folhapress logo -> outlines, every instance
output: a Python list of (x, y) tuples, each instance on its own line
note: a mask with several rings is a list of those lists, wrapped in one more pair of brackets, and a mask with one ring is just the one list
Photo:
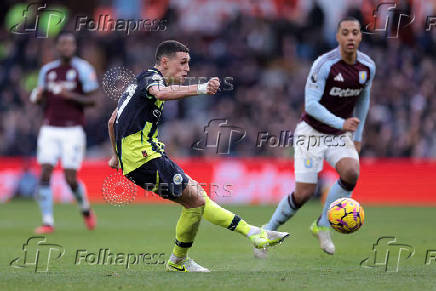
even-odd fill
[(372, 268), (381, 267), (387, 272), (398, 272), (399, 268), (400, 262), (404, 261), (410, 258), (414, 255), (415, 251), (414, 247), (410, 246), (411, 245), (397, 243), (396, 238), (394, 237), (380, 237), (374, 245), (369, 257), (365, 259), (360, 263), (361, 267), (368, 268)]
[(238, 143), (246, 137), (246, 131), (242, 128), (229, 124), (228, 120), (224, 119), (213, 119), (209, 121), (208, 125), (204, 127), (204, 131), (203, 135), (200, 140), (195, 141), (192, 146), (192, 149), (199, 151), (204, 150), (208, 148), (212, 148), (216, 149), (216, 154), (230, 154), (232, 145)]
[(35, 272), (47, 272), (50, 264), (59, 259), (64, 255), (65, 249), (61, 246), (57, 244), (51, 244), (46, 242), (46, 238), (41, 236), (42, 237), (30, 237), (24, 245), (23, 243), (23, 255), (14, 259), (10, 262), (10, 266), (16, 268), (23, 268), (30, 267), (34, 268)]
[(50, 36), (56, 35), (62, 28), (65, 25), (67, 12), (64, 8), (60, 7), (55, 9), (47, 7), (46, 3), (31, 2), (27, 6), (24, 4), (18, 4), (11, 9), (9, 13), (11, 19), (15, 19), (10, 24), (10, 32), (14, 34), (33, 34), (37, 38), (47, 38)]

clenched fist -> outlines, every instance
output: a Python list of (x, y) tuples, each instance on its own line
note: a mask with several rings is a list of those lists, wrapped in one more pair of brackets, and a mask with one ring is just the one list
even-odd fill
[(218, 77), (213, 77), (208, 81), (207, 88), (207, 94), (211, 95), (216, 94), (216, 93), (220, 86), (220, 81)]
[(360, 122), (361, 121), (357, 118), (355, 117), (351, 117), (346, 119), (343, 125), (343, 130), (352, 132), (356, 131), (358, 126)]

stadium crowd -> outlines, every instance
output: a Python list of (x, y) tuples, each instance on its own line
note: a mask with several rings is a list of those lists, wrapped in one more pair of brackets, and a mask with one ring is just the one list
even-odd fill
[[(191, 76), (228, 77), (232, 86), (226, 86), (217, 96), (197, 96), (177, 102), (166, 102), (159, 137), (166, 145), (166, 152), (176, 157), (216, 155), (216, 149), (196, 150), (191, 145), (204, 137), (204, 129), (211, 119), (227, 119), (229, 125), (244, 129), (247, 135), (240, 141), (232, 145), (230, 154), (236, 156), (274, 156), (289, 157), (292, 153), (291, 145), (257, 147), (259, 131), (279, 136), (282, 131), (293, 131), (299, 119), (304, 103), (304, 88), (307, 75), (314, 58), (334, 47), (334, 20), (324, 1), (312, 1), (304, 7), (298, 4), (304, 1), (288, 1), (293, 4), (277, 10), (286, 15), (269, 11), (267, 7), (232, 7), (218, 13), (221, 6), (214, 6), (212, 1), (203, 1), (203, 11), (185, 9), (186, 3), (199, 1), (164, 1), (166, 5), (159, 17), (166, 20), (166, 31), (135, 32), (127, 36), (123, 32), (101, 33), (81, 31), (78, 35), (78, 54), (95, 66), (100, 80), (108, 69), (117, 66), (124, 66), (137, 73), (153, 64), (155, 46), (164, 39), (176, 39), (187, 44), (191, 51)], [(370, 157), (436, 157), (436, 99), (432, 95), (435, 91), (436, 60), (434, 55), (436, 38), (435, 30), (427, 32), (423, 23), (400, 29), (398, 38), (388, 38), (383, 34), (364, 34), (361, 49), (376, 61), (377, 71), (371, 95), (371, 106), (364, 134), (362, 155)], [(36, 139), (42, 120), (42, 109), (29, 101), (30, 90), (35, 87), (38, 72), (42, 65), (56, 57), (53, 39), (43, 39), (12, 34), (4, 27), (0, 32), (0, 156), (34, 156), (36, 152)], [(97, 107), (86, 111), (87, 155), (98, 157), (109, 156), (111, 149), (106, 127), (108, 119), (116, 103), (100, 91)], [(334, 11), (335, 15), (351, 14), (367, 24), (367, 14), (364, 8), (368, 2), (374, 6), (375, 1), (342, 1), (337, 2), (346, 3)], [(416, 7), (404, 2), (398, 7), (409, 13), (416, 13)], [(210, 18), (212, 14), (226, 15), (218, 19)], [(434, 4), (426, 10), (436, 9), (435, 1), (428, 1)], [(65, 29), (74, 29), (74, 23), (69, 23)], [(287, 1), (259, 1), (265, 3)]]

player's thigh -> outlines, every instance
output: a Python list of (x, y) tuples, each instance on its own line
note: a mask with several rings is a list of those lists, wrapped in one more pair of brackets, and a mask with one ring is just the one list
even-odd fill
[(188, 185), (189, 179), (182, 169), (174, 162), (165, 155), (151, 160), (126, 175), (126, 177), (136, 184), (148, 191), (151, 191), (166, 199), (174, 200), (181, 197), (183, 192)]
[(345, 134), (338, 136), (339, 142), (335, 146), (331, 146), (327, 149), (326, 154), (326, 159), (329, 164), (337, 170), (338, 174), (348, 182), (352, 183), (351, 179), (352, 180), (356, 180), (359, 174), (359, 155), (355, 147), (350, 134)]
[(40, 165), (46, 164), (54, 166), (57, 162), (60, 156), (61, 150), (59, 141), (60, 139), (59, 132), (55, 128), (43, 126), (40, 129), (37, 140), (37, 160)]
[(204, 197), (208, 195), (206, 193), (202, 187), (197, 181), (193, 180), (188, 176), (189, 181), (182, 193), (182, 196), (174, 199), (173, 201), (180, 204), (186, 208), (195, 208), (203, 206), (205, 204), (205, 200)]
[(316, 141), (319, 140), (319, 133), (314, 130), (314, 129), (304, 122), (300, 122), (296, 128), (294, 138), (294, 158), (295, 178), (296, 182), (311, 184), (317, 184), (318, 178), (318, 173), (322, 170), (323, 166), (325, 148)]
[(61, 146), (62, 150), (61, 157), (62, 167), (69, 169), (79, 169), (83, 161), (86, 145), (86, 139), (85, 134), (82, 127), (73, 127), (71, 128), (66, 128), (63, 132), (63, 137), (61, 141)]

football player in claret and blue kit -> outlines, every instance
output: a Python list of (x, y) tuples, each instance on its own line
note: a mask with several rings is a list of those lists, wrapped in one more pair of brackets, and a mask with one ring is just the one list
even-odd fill
[(42, 106), (44, 113), (43, 124), (39, 132), (37, 144), (37, 159), (42, 168), (42, 172), (38, 192), (36, 197), (42, 213), (42, 225), (35, 229), (36, 234), (46, 234), (54, 231), (53, 205), (53, 195), (50, 186), (50, 180), (53, 169), (59, 159), (64, 170), (66, 180), (81, 210), (86, 227), (92, 231), (96, 225), (96, 217), (89, 204), (85, 186), (77, 177), (77, 171), (81, 166), (86, 148), (86, 137), (83, 129), (84, 121), (84, 109), (95, 104), (94, 96), (98, 88), (98, 84), (94, 68), (86, 61), (75, 56), (76, 50), (76, 40), (74, 34), (67, 32), (63, 32), (56, 38), (56, 48), (60, 58), (43, 66), (39, 74), (38, 85), (32, 92), (30, 97), (31, 101)]
[[(294, 192), (282, 198), (270, 220), (264, 227), (267, 230), (276, 230), (293, 216), (303, 204), (311, 198), (315, 192), (318, 180), (318, 173), (322, 170), (325, 159), (336, 170), (340, 177), (331, 188), (328, 194), (320, 217), (314, 221), (310, 228), (313, 235), (318, 237), (321, 249), (332, 256), (336, 251), (330, 235), (330, 226), (327, 214), (331, 202), (343, 197), (350, 197), (359, 177), (359, 155), (365, 120), (369, 109), (371, 85), (375, 75), (376, 67), (374, 61), (368, 56), (358, 50), (362, 37), (360, 23), (356, 18), (347, 17), (338, 22), (336, 38), (339, 46), (315, 60), (308, 76), (305, 91), (305, 106), (302, 117), (295, 130), (294, 139), (295, 158), (294, 156), (296, 186)], [(266, 250), (255, 249), (255, 256), (261, 258), (266, 257)]]

